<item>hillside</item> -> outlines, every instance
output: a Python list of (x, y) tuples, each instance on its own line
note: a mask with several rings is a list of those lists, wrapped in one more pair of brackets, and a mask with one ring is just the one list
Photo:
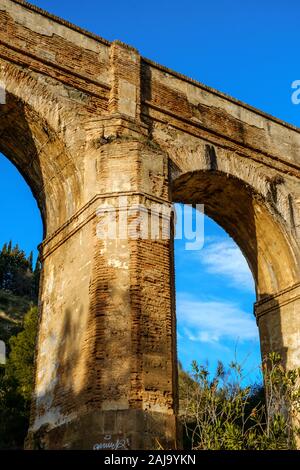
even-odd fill
[[(28, 425), (29, 418), (30, 400), (33, 378), (33, 365), (34, 349), (38, 315), (36, 306), (38, 294), (40, 267), (38, 260), (33, 270), (33, 253), (27, 257), (24, 251), (17, 246), (13, 247), (11, 242), (5, 244), (0, 252), (0, 340), (5, 342), (6, 348), (6, 365), (0, 365), (0, 449), (22, 449)], [(3, 363), (3, 355), (1, 358)]]
[(38, 260), (33, 270), (33, 252), (27, 257), (24, 251), (20, 249), (17, 245), (13, 247), (11, 242), (4, 244), (0, 253), (0, 340), (4, 341), (8, 348), (10, 337), (15, 335), (20, 332), (23, 326), (23, 321), (25, 313), (33, 306), (37, 304), (40, 269), (40, 264)]
[(36, 302), (26, 296), (22, 296), (16, 295), (9, 291), (0, 288), (0, 339), (8, 345), (8, 341), (10, 337), (15, 335), (21, 331), (24, 317), (25, 314)]

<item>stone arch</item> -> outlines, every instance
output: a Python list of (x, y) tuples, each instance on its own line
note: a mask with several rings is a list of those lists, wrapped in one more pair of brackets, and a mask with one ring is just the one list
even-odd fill
[[(28, 184), (38, 204), (43, 221), (45, 238), (54, 232), (72, 216), (78, 205), (80, 192), (80, 183), (76, 166), (64, 142), (63, 136), (59, 132), (59, 114), (55, 113), (57, 106), (55, 98), (47, 91), (45, 86), (38, 84), (24, 72), (18, 68), (4, 63), (1, 69), (1, 82), (5, 89), (5, 103), (0, 105), (0, 150), (18, 169)], [(47, 100), (47, 107), (43, 102)]]
[[(41, 310), (36, 365), (36, 380), (28, 447), (41, 448), (91, 449), (97, 443), (101, 446), (109, 435), (112, 443), (122, 441), (132, 449), (152, 449), (159, 439), (165, 449), (174, 448), (178, 433), (177, 416), (176, 326), (173, 277), (173, 240), (118, 240), (107, 245), (97, 237), (98, 205), (115, 201), (126, 193), (129, 204), (150, 206), (154, 200), (160, 210), (170, 203), (173, 189), (173, 200), (206, 203), (208, 213), (234, 237), (247, 257), (257, 284), (259, 302), (255, 306), (263, 351), (278, 349), (285, 354), (287, 367), (300, 367), (299, 332), (300, 289), (298, 265), (299, 242), (295, 238), (300, 226), (299, 159), (300, 135), (298, 130), (214, 90), (141, 57), (136, 50), (119, 42), (113, 44), (74, 26), (20, 0), (2, 0), (0, 25), (1, 45), (0, 78), (7, 90), (7, 104), (0, 108), (0, 149), (22, 172), (39, 202), (46, 228), (46, 239), (42, 245), (43, 277), (40, 301)], [(226, 204), (219, 207), (220, 196)]]
[(252, 186), (236, 176), (217, 170), (196, 170), (198, 171), (184, 173), (173, 180), (173, 201), (192, 204), (203, 203), (205, 208), (205, 213), (223, 227), (226, 231), (237, 243), (247, 260), (255, 281), (257, 300), (260, 300), (267, 296), (273, 295), (297, 283), (299, 278), (299, 268), (297, 262), (297, 253), (293, 236), (288, 231), (284, 220), (274, 206), (269, 202)]
[(180, 172), (176, 167), (177, 175), (173, 178), (172, 187), (173, 201), (192, 204), (204, 203), (205, 212), (227, 231), (241, 249), (247, 260), (255, 281), (257, 301), (253, 307), (259, 329), (261, 352), (263, 358), (272, 351), (280, 352), (285, 368), (298, 367), (299, 361), (298, 320), (300, 278), (299, 265), (299, 249), (297, 244), (296, 233), (290, 223), (284, 202), (289, 199), (288, 184), (278, 173), (262, 171), (260, 167), (248, 169), (253, 163), (244, 162), (244, 166), (240, 167), (228, 158), (218, 162), (221, 169), (198, 168), (194, 171)]

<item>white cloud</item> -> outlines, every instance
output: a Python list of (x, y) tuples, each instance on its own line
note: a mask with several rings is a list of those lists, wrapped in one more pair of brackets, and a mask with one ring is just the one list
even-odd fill
[(179, 293), (177, 297), (177, 314), (178, 326), (189, 340), (216, 344), (225, 339), (235, 341), (258, 340), (258, 332), (254, 317), (253, 315), (243, 311), (235, 304), (230, 302), (199, 300), (183, 293)]
[(199, 252), (201, 263), (208, 273), (223, 276), (227, 278), (231, 284), (240, 289), (252, 291), (254, 290), (254, 282), (253, 277), (247, 262), (237, 245), (230, 239), (218, 239), (220, 240), (212, 241)]
[(2, 365), (6, 363), (6, 346), (4, 342), (5, 341), (0, 340), (0, 364), (2, 364)]

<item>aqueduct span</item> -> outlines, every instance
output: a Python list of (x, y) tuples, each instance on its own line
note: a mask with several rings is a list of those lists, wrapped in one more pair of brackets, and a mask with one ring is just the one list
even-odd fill
[(112, 440), (125, 439), (127, 447), (151, 449), (156, 437), (168, 448), (174, 448), (177, 437), (177, 375), (173, 245), (172, 239), (127, 239), (103, 240), (97, 236), (97, 209), (101, 204), (118, 205), (119, 196), (126, 197), (129, 203), (143, 204), (147, 208), (154, 200), (158, 207), (177, 201), (185, 203), (204, 203), (208, 215), (214, 219), (234, 238), (246, 257), (255, 279), (257, 295), (255, 311), (259, 328), (262, 354), (274, 349), (281, 352), (287, 368), (300, 366), (300, 276), (299, 272), (300, 244), (300, 134), (298, 129), (140, 56), (137, 50), (117, 41), (111, 43), (47, 13), (21, 0), (0, 0), (0, 79), (6, 90), (6, 103), (0, 106), (0, 151), (10, 159), (24, 176), (38, 202), (44, 222), (44, 240), (41, 247), (43, 266), (40, 296), (40, 319), (36, 358), (35, 388), (27, 448), (91, 448), (110, 435)]

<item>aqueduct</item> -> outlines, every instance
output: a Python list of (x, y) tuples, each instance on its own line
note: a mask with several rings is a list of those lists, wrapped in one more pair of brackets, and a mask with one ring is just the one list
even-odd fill
[(177, 437), (177, 385), (176, 330), (172, 240), (158, 239), (101, 240), (97, 235), (97, 209), (101, 203), (117, 204), (119, 195), (127, 196), (128, 202), (163, 205), (178, 201), (186, 203), (204, 203), (208, 215), (215, 219), (235, 240), (247, 258), (256, 283), (257, 301), (255, 308), (263, 354), (271, 350), (280, 351), (287, 367), (300, 367), (300, 263), (300, 133), (298, 129), (140, 56), (135, 49), (117, 41), (111, 43), (47, 13), (21, 0), (0, 0), (0, 79), (6, 90), (6, 103), (0, 106), (0, 149), (21, 171), (38, 202), (44, 222), (44, 240), (41, 247), (43, 267), (40, 295), (40, 319), (36, 358), (35, 388), (27, 448), (89, 449), (110, 435), (112, 440), (123, 438), (132, 449), (151, 449), (155, 438), (159, 438), (169, 448), (174, 448)]

